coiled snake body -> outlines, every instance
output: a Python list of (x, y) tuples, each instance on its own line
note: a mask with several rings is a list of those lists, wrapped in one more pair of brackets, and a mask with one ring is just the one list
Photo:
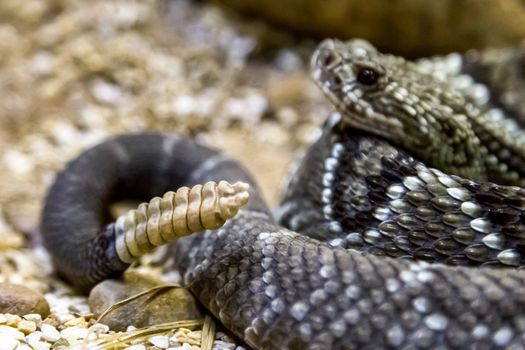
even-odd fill
[[(86, 152), (61, 171), (47, 197), (41, 228), (58, 271), (79, 288), (88, 289), (100, 280), (124, 270), (137, 252), (158, 244), (149, 235), (156, 225), (140, 225), (139, 210), (126, 220), (107, 225), (107, 203), (124, 196), (147, 199), (184, 185), (192, 185), (212, 180), (242, 181), (250, 183), (250, 199), (246, 207), (217, 231), (208, 231), (178, 240), (173, 251), (188, 288), (227, 327), (250, 346), (261, 349), (333, 349), (424, 348), (523, 349), (525, 345), (525, 273), (517, 267), (525, 265), (525, 190), (504, 184), (523, 185), (525, 176), (525, 134), (518, 126), (525, 117), (522, 79), (525, 75), (525, 48), (471, 55), (463, 61), (458, 55), (415, 63), (377, 52), (370, 44), (359, 40), (350, 42), (324, 41), (312, 58), (313, 76), (339, 110), (327, 120), (322, 137), (311, 147), (291, 179), (279, 211), (280, 225), (273, 219), (250, 176), (236, 162), (193, 141), (173, 136), (148, 134), (118, 136)], [(166, 212), (166, 196), (142, 208), (144, 218)], [(467, 74), (476, 75), (491, 88), (472, 82)], [(130, 237), (143, 243), (125, 251)]]

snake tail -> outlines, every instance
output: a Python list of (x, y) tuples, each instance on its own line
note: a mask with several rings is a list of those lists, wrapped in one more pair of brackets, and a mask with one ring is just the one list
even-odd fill
[[(254, 182), (238, 164), (225, 155), (186, 138), (149, 133), (117, 136), (89, 149), (67, 165), (57, 176), (46, 197), (41, 222), (41, 229), (45, 246), (51, 254), (56, 271), (80, 290), (86, 292), (96, 283), (124, 271), (136, 258), (155, 247), (188, 234), (206, 229), (216, 229), (235, 214), (248, 200), (248, 187), (252, 193), (249, 207), (267, 210)], [(113, 221), (109, 211), (111, 203), (122, 199), (148, 201)], [(229, 180), (233, 185), (225, 181), (215, 182), (210, 180)]]
[(239, 208), (247, 203), (249, 196), (248, 192), (249, 184), (238, 182), (232, 185), (225, 181), (216, 182), (210, 181), (203, 185), (198, 184), (190, 188), (185, 186), (180, 188), (175, 192), (171, 191), (166, 192), (162, 197), (155, 197), (148, 202), (140, 204), (137, 209), (130, 210), (116, 220), (115, 228), (116, 234), (116, 250), (121, 261), (131, 263), (137, 258), (158, 246), (185, 236), (208, 229), (217, 229), (238, 212)]

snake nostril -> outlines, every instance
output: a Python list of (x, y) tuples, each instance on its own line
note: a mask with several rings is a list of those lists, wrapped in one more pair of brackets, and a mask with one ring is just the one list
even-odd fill
[(325, 50), (320, 52), (319, 56), (317, 61), (319, 66), (326, 68), (329, 68), (333, 66), (338, 60), (337, 54), (335, 52), (327, 50)]

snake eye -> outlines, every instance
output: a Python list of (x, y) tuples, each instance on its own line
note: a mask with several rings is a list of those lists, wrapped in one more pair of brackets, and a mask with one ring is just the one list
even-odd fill
[(363, 68), (358, 71), (357, 76), (357, 81), (362, 84), (365, 85), (369, 86), (373, 85), (378, 81), (379, 75), (376, 71), (370, 68)]

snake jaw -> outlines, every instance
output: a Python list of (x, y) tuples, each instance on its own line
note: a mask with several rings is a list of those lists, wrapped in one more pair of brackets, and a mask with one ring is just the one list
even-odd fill
[(237, 182), (233, 185), (225, 181), (215, 182), (211, 181), (202, 185), (198, 184), (191, 188), (181, 187), (175, 192), (166, 192), (162, 198), (156, 197), (149, 202), (140, 204), (137, 209), (130, 210), (116, 220), (115, 225), (117, 254), (124, 263), (131, 263), (137, 258), (156, 247), (190, 234), (208, 229), (218, 229), (229, 219), (233, 218), (237, 213), (249, 200), (249, 185), (242, 182)]

